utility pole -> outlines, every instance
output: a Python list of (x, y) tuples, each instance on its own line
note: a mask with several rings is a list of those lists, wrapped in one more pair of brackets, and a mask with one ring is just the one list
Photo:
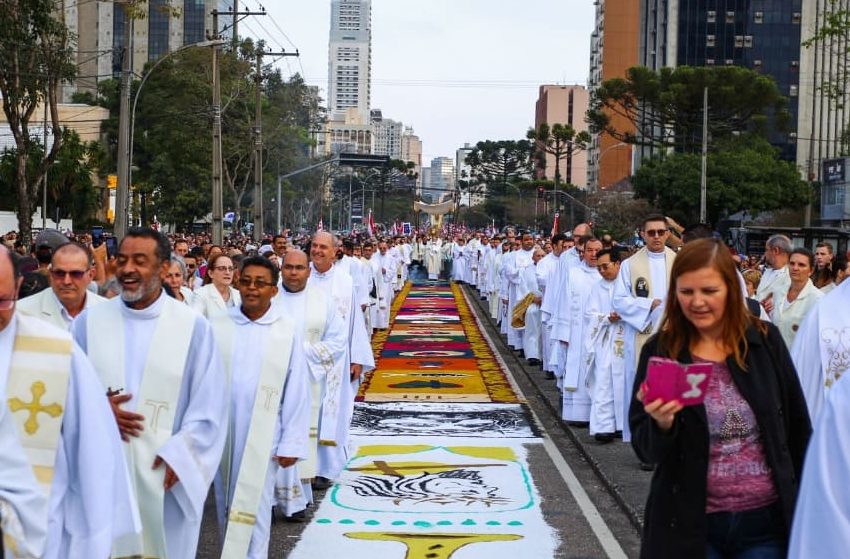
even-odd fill
[[(48, 151), (47, 147), (48, 115), (49, 98), (45, 94), (44, 101), (43, 139), (44, 152), (43, 159), (47, 160)], [(48, 179), (48, 173), (45, 172), (43, 180), (43, 193), (42, 208), (41, 212), (42, 216), (42, 230), (46, 230), (47, 201)], [(58, 219), (56, 223), (56, 228), (59, 228)]]
[[(212, 243), (220, 246), (223, 241), (223, 202), (221, 136), (222, 125), (221, 116), (221, 91), (219, 61), (220, 47), (214, 46), (212, 50), (212, 88), (213, 92), (212, 111), (213, 115), (212, 136)], [(208, 35), (208, 40), (215, 40), (220, 39), (217, 10), (212, 10), (213, 28), (212, 33)]]
[(262, 179), (263, 169), (262, 114), (262, 100), (261, 93), (263, 76), (262, 75), (262, 61), (264, 56), (299, 56), (298, 50), (294, 53), (280, 52), (267, 52), (263, 50), (263, 45), (259, 44), (257, 48), (256, 56), (255, 95), (255, 119), (254, 142), (255, 155), (254, 182), (254, 238), (258, 241), (262, 240), (264, 233), (263, 194), (263, 183)]
[(128, 230), (129, 218), (129, 195), (130, 191), (129, 178), (129, 156), (130, 106), (132, 59), (133, 46), (132, 41), (132, 35), (133, 19), (130, 12), (128, 1), (116, 3), (116, 7), (120, 6), (124, 13), (122, 65), (120, 87), (119, 124), (118, 134), (116, 204), (114, 227), (114, 233), (119, 243), (123, 238)]
[(238, 34), (239, 10), (239, 0), (232, 0), (232, 8), (231, 12), (232, 18), (232, 48), (233, 52), (236, 52), (239, 43)]
[(701, 183), (700, 190), (700, 223), (707, 224), (707, 155), (708, 133), (708, 86), (704, 87), (703, 112), (702, 149)]

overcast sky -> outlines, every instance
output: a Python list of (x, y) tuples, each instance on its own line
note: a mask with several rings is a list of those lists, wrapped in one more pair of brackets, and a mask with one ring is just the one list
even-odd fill
[[(423, 142), (423, 163), (426, 167), (435, 156), (453, 156), (456, 148), (485, 139), (520, 139), (533, 124), (538, 86), (545, 83), (586, 84), (588, 71), (589, 37), (593, 27), (594, 9), (591, 0), (372, 0), (372, 108), (381, 108), (384, 116), (412, 126)], [(284, 73), (301, 72), (309, 84), (320, 86), (324, 100), (327, 91), (330, 0), (259, 0), (269, 12), (269, 17), (247, 17), (239, 34), (267, 38), (270, 48), (300, 49), (300, 60), (286, 59), (278, 62)], [(241, 8), (256, 9), (258, 0), (243, 0)]]

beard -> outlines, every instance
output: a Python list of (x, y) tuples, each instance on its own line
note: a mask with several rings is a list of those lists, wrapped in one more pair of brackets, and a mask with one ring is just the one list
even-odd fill
[(155, 292), (161, 288), (161, 284), (158, 278), (154, 276), (150, 278), (147, 282), (140, 282), (139, 287), (136, 291), (131, 291), (125, 290), (120, 282), (118, 284), (122, 301), (129, 304), (135, 303), (141, 300), (148, 295)]

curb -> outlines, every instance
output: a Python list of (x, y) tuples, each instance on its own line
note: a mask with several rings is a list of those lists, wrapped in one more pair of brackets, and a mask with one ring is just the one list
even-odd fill
[(489, 308), (485, 310), (477, 289), (464, 285), (468, 300), (474, 301), (476, 309), (479, 315), (485, 318), (484, 322), (497, 334), (491, 337), (500, 345), (499, 349), (503, 355), (509, 355), (513, 365), (516, 369), (521, 370), (547, 408), (557, 420), (559, 426), (577, 448), (580, 454), (591, 468), (605, 489), (609, 493), (636, 530), (641, 534), (643, 526), (643, 511), (638, 509), (631, 504), (622, 491), (620, 485), (613, 481), (606, 471), (603, 463), (596, 459), (586, 444), (578, 435), (575, 429), (560, 419), (561, 413), (558, 400), (553, 398), (542, 386), (540, 381), (544, 380), (539, 372), (529, 371), (528, 366), (508, 345), (489, 315)]

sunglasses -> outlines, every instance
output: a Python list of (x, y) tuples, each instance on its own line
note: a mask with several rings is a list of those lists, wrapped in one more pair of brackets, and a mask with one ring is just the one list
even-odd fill
[(64, 280), (66, 276), (70, 276), (74, 280), (81, 280), (88, 271), (80, 271), (78, 270), (68, 271), (56, 269), (51, 269), (50, 273), (53, 278), (57, 280)]
[(660, 237), (667, 233), (669, 231), (666, 229), (656, 229), (652, 230), (645, 230), (644, 233), (649, 237)]
[(242, 277), (238, 282), (239, 285), (246, 288), (255, 287), (258, 289), (262, 289), (273, 285), (273, 283), (264, 280), (260, 278), (246, 278)]

